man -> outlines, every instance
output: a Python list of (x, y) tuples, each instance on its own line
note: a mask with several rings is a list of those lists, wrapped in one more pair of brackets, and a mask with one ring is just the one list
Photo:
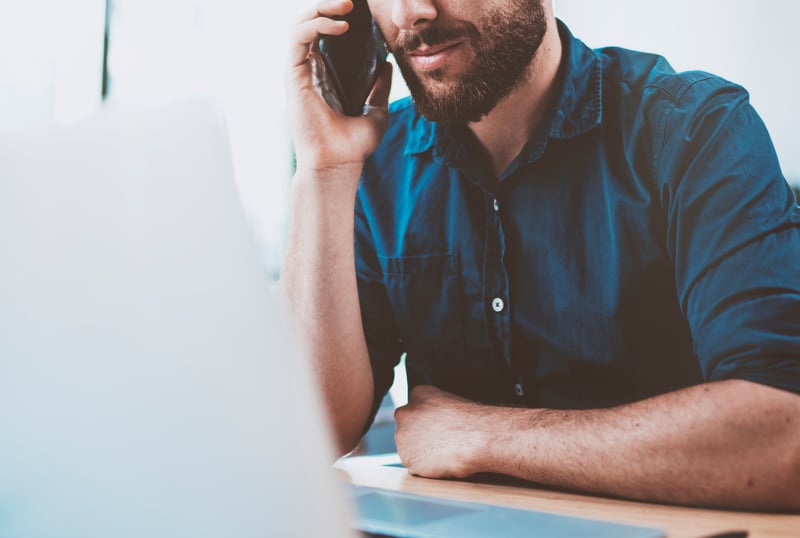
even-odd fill
[(391, 72), (384, 72), (371, 93), (364, 117), (346, 118), (328, 108), (313, 86), (314, 43), (321, 34), (344, 34), (347, 24), (330, 18), (350, 11), (350, 0), (325, 0), (296, 27), (288, 80), (289, 104), (298, 164), (293, 186), (293, 218), (282, 280), (303, 340), (313, 356), (342, 452), (355, 446), (392, 379), (391, 368), (405, 351), (411, 391), (409, 405), (396, 411), (398, 452), (411, 473), (428, 477), (465, 477), (478, 472), (503, 473), (546, 484), (649, 501), (755, 509), (800, 509), (800, 209), (781, 173), (769, 138), (742, 88), (705, 73), (676, 74), (663, 58), (619, 49), (589, 50), (555, 19), (551, 0), (369, 0), (369, 5), (402, 70), (414, 98), (386, 108)]

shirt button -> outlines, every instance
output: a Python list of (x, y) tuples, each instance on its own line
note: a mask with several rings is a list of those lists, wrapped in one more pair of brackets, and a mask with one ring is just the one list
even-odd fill
[(523, 397), (524, 395), (524, 390), (521, 384), (517, 383), (513, 387), (515, 395), (519, 397)]
[(500, 207), (499, 204), (498, 200), (495, 198), (493, 198), (493, 208), (495, 212), (499, 212)]
[(505, 307), (505, 303), (504, 303), (503, 299), (499, 298), (494, 298), (492, 302), (492, 309), (497, 313), (499, 313), (503, 311)]

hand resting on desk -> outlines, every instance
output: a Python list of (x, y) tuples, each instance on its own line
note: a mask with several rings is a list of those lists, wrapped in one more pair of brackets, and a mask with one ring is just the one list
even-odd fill
[(401, 459), (412, 474), (433, 478), (461, 478), (483, 472), (505, 474), (544, 484), (647, 501), (762, 510), (800, 510), (800, 396), (746, 381), (730, 380), (697, 386), (627, 405), (608, 409), (580, 410), (526, 409), (480, 405), (430, 386), (418, 386), (411, 392), (408, 405), (397, 410), (397, 448)]

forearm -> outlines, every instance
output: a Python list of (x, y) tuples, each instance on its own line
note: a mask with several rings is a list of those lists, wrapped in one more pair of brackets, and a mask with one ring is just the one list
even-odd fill
[(474, 471), (508, 474), (547, 484), (650, 501), (756, 509), (800, 509), (800, 397), (744, 381), (729, 381), (699, 386), (629, 405), (610, 409), (569, 411), (491, 408), (483, 421), (484, 449), (478, 453)]
[(366, 422), (372, 403), (372, 375), (362, 327), (355, 272), (353, 231), (355, 188), (357, 181), (336, 181), (333, 176), (340, 174), (359, 174), (360, 169), (330, 169), (326, 178), (309, 177), (301, 172), (294, 179), (292, 191), (292, 213), (287, 251), (281, 277), (281, 285), (287, 297), (296, 329), (305, 350), (311, 357), (324, 398), (327, 403), (341, 451), (346, 453), (356, 444)]
[(287, 253), (282, 272), (282, 287), (287, 297), (301, 342), (311, 355), (341, 450), (347, 452), (357, 443), (368, 418), (373, 398), (373, 379), (361, 318), (355, 269), (354, 246), (354, 220), (355, 194), (364, 163), (378, 146), (389, 123), (388, 101), (391, 84), (391, 68), (384, 66), (368, 98), (364, 115), (350, 118), (330, 108), (318, 91), (320, 69), (325, 69), (316, 44), (323, 35), (341, 36), (348, 31), (349, 25), (340, 19), (354, 8), (352, 2), (340, 0), (322, 0), (294, 28), (290, 42), (287, 81), (287, 104), (298, 167), (292, 190), (292, 212)]

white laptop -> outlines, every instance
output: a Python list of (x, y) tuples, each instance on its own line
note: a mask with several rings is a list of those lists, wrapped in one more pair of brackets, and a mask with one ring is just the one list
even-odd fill
[(202, 538), (352, 536), (345, 489), (332, 474), (333, 454), (307, 367), (293, 347), (237, 198), (225, 129), (214, 106), (198, 101), (150, 111), (108, 111), (78, 126), (0, 134), (0, 535), (4, 538)]
[(659, 531), (527, 511), (452, 502), (364, 488), (351, 488), (349, 495), (332, 471), (332, 445), (307, 363), (295, 347), (252, 240), (236, 192), (224, 126), (215, 107), (199, 100), (150, 111), (108, 111), (80, 125), (0, 134), (0, 535), (4, 538), (194, 538), (353, 537), (350, 526), (374, 533), (413, 537), (513, 536), (649, 538), (663, 535)]

